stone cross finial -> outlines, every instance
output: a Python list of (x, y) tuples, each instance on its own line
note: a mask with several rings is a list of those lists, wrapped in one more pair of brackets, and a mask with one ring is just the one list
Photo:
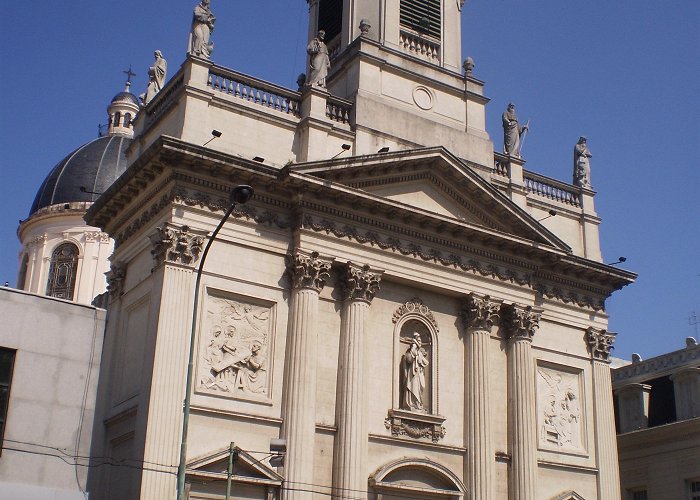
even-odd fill
[(599, 329), (591, 327), (586, 332), (586, 338), (592, 358), (599, 361), (610, 362), (609, 358), (612, 349), (614, 349), (613, 344), (615, 340), (616, 334), (603, 329)]
[(130, 85), (131, 83), (131, 78), (134, 76), (136, 76), (136, 72), (135, 74), (132, 70), (131, 64), (128, 69), (128, 70), (123, 71), (127, 76), (127, 85)]
[(508, 335), (511, 339), (520, 340), (531, 340), (535, 332), (539, 327), (539, 321), (541, 317), (542, 311), (531, 306), (527, 306), (518, 304), (512, 304), (502, 307), (502, 314), (505, 328)]
[(293, 288), (308, 288), (320, 292), (325, 285), (326, 280), (330, 277), (330, 270), (333, 259), (322, 259), (316, 251), (306, 254), (300, 251), (287, 255), (288, 261), (288, 272), (291, 276)]

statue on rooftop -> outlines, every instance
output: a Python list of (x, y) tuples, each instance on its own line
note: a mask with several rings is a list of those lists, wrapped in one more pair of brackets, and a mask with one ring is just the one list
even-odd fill
[(520, 157), (522, 142), (528, 129), (528, 125), (520, 126), (515, 110), (515, 105), (511, 102), (502, 116), (502, 120), (504, 132), (504, 153), (510, 156)]
[(587, 137), (581, 136), (574, 148), (573, 184), (585, 188), (591, 188), (590, 175), (590, 158), (593, 156), (587, 146)]
[(210, 40), (210, 36), (214, 29), (215, 17), (212, 13), (210, 7), (210, 0), (202, 0), (199, 4), (195, 6), (193, 14), (192, 29), (191, 29), (189, 53), (196, 56), (208, 59), (213, 51), (213, 44)]
[(307, 52), (309, 55), (309, 69), (306, 84), (310, 86), (326, 87), (326, 79), (330, 66), (330, 61), (327, 47), (324, 42), (325, 36), (325, 31), (320, 30), (317, 36), (311, 40), (307, 47)]
[(165, 83), (167, 74), (167, 61), (164, 59), (160, 50), (156, 50), (154, 53), (155, 61), (148, 71), (149, 80), (145, 94), (139, 96), (144, 105), (148, 104), (163, 87)]

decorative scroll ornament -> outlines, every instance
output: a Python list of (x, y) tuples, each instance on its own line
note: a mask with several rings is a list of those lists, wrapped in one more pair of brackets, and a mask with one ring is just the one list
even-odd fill
[(471, 292), (466, 298), (462, 312), (463, 321), (466, 329), (490, 330), (493, 325), (500, 319), (499, 313), (502, 301), (493, 299), (488, 295), (482, 296)]
[(324, 260), (319, 257), (319, 253), (315, 251), (308, 255), (297, 251), (296, 253), (288, 255), (288, 271), (292, 280), (292, 288), (307, 288), (320, 292), (325, 285), (326, 280), (330, 277), (330, 271), (332, 260)]
[(366, 264), (361, 268), (349, 263), (342, 276), (342, 286), (344, 299), (371, 302), (375, 295), (379, 291), (380, 285), (381, 273), (371, 271), (370, 266)]
[(115, 262), (111, 264), (110, 272), (105, 273), (107, 281), (107, 290), (111, 301), (122, 295), (127, 271), (127, 265), (121, 262)]
[(415, 418), (408, 416), (407, 412), (399, 412), (392, 410), (384, 422), (386, 429), (390, 430), (393, 436), (407, 436), (416, 439), (430, 439), (434, 444), (446, 436), (446, 428), (441, 424), (445, 421), (444, 417), (424, 418)]
[(606, 362), (610, 362), (609, 358), (611, 350), (614, 349), (613, 344), (615, 340), (616, 334), (602, 329), (598, 329), (591, 327), (586, 331), (586, 340), (593, 359)]
[(191, 232), (189, 226), (183, 226), (179, 228), (174, 226), (164, 225), (166, 226), (156, 228), (156, 233), (150, 236), (153, 247), (151, 252), (154, 257), (156, 266), (166, 262), (188, 265), (194, 264), (202, 251), (204, 242), (204, 238)]
[(531, 340), (534, 335), (536, 329), (539, 328), (539, 322), (542, 311), (536, 309), (531, 306), (526, 306), (518, 304), (513, 304), (504, 307), (503, 311), (506, 330), (509, 336), (514, 339)]
[(416, 314), (420, 316), (431, 324), (432, 324), (437, 333), (439, 330), (438, 325), (430, 309), (424, 304), (420, 298), (415, 297), (399, 307), (393, 314), (392, 321), (395, 324), (405, 316), (411, 314)]

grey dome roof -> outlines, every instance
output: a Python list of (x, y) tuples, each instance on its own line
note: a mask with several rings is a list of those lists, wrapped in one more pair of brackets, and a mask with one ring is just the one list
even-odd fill
[[(53, 168), (44, 181), (38, 191), (30, 211), (30, 216), (40, 209), (54, 204), (76, 202), (93, 202), (125, 171), (127, 164), (125, 151), (131, 143), (133, 139), (117, 135), (111, 135), (98, 138), (78, 148), (67, 156)], [(81, 191), (80, 187), (84, 187), (86, 192)]]
[(122, 102), (132, 103), (138, 107), (141, 105), (137, 97), (133, 94), (127, 91), (123, 91), (115, 95), (111, 102), (111, 104)]

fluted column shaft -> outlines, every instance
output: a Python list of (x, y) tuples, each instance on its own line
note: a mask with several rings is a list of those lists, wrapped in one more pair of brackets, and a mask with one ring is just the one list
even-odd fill
[(467, 455), (465, 463), (465, 480), (472, 499), (486, 499), (493, 498), (494, 472), (494, 456), (490, 409), (490, 389), (489, 348), (491, 328), (498, 319), (500, 301), (492, 301), (490, 297), (470, 294), (464, 303), (464, 314), (466, 337), (465, 369), (466, 373), (466, 450)]
[(510, 337), (508, 357), (508, 375), (510, 446), (512, 458), (512, 489), (510, 497), (513, 500), (536, 500), (537, 458), (537, 426), (535, 392), (535, 368), (531, 346), (532, 338), (539, 325), (540, 312), (531, 307), (514, 304), (508, 307), (505, 312), (507, 319), (506, 329)]
[(345, 300), (343, 306), (340, 341), (338, 386), (336, 394), (336, 418), (337, 430), (334, 453), (333, 497), (338, 499), (347, 498), (367, 498), (361, 491), (367, 490), (368, 463), (367, 396), (366, 384), (367, 368), (365, 363), (366, 337), (365, 324), (371, 301), (379, 287), (379, 275), (371, 271), (368, 266), (359, 269), (351, 264), (346, 269), (342, 281)]
[(587, 339), (592, 357), (593, 373), (593, 386), (596, 453), (597, 457), (599, 474), (598, 481), (598, 497), (602, 499), (619, 500), (621, 497), (618, 455), (617, 451), (611, 376), (609, 365), (609, 358), (615, 338), (615, 334), (604, 330), (589, 328), (587, 332)]
[(287, 364), (282, 436), (287, 442), (287, 453), (285, 460), (286, 489), (283, 496), (288, 500), (311, 500), (312, 494), (309, 486), (313, 481), (314, 452), (315, 448), (317, 333), (319, 295), (329, 274), (330, 262), (319, 259), (316, 252), (309, 255), (298, 252), (290, 257), (290, 272), (293, 283), (290, 302), (289, 324), (287, 339)]

